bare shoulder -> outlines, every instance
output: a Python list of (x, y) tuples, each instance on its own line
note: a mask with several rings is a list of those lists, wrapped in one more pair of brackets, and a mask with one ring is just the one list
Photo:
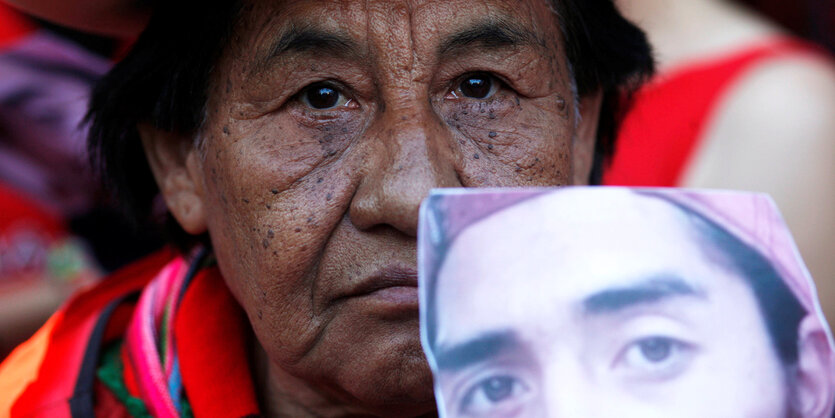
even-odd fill
[[(811, 54), (798, 53), (764, 62), (745, 74), (728, 93), (722, 107), (722, 112), (732, 112), (734, 116), (752, 122), (757, 122), (761, 126), (790, 129), (796, 132), (823, 133), (820, 129), (832, 129), (835, 122), (835, 62), (824, 57)], [(786, 122), (805, 123), (788, 126)], [(773, 116), (773, 118), (759, 119), (764, 116)]]
[(764, 62), (743, 75), (727, 93), (715, 110), (700, 146), (689, 166), (684, 182), (687, 186), (760, 191), (772, 194), (795, 237), (801, 253), (817, 283), (821, 303), (828, 318), (835, 318), (835, 264), (832, 260), (832, 250), (835, 246), (835, 188), (835, 68), (831, 62), (802, 55), (793, 56)]
[(832, 61), (809, 54), (793, 54), (785, 57), (765, 61), (745, 73), (726, 93), (716, 108), (702, 142), (702, 148), (694, 161), (692, 174), (698, 174), (700, 162), (712, 165), (707, 159), (718, 159), (720, 154), (727, 156), (734, 155), (733, 165), (742, 170), (754, 172), (758, 167), (741, 165), (746, 159), (746, 154), (757, 157), (750, 163), (764, 162), (768, 156), (785, 162), (791, 157), (787, 153), (801, 155), (810, 152), (835, 152), (835, 66)]

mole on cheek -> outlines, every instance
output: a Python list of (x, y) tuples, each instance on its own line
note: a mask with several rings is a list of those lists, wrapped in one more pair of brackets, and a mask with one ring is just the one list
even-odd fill
[(566, 108), (566, 103), (565, 99), (561, 96), (558, 96), (557, 99), (557, 107), (560, 112), (564, 112)]

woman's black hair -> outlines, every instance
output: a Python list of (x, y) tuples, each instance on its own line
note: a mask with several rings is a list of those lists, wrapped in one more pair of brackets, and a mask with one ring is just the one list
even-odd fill
[(148, 223), (154, 226), (162, 226), (172, 242), (184, 248), (195, 242), (195, 238), (186, 234), (168, 213), (165, 219), (151, 219), (154, 201), (159, 191), (146, 159), (137, 128), (138, 124), (145, 123), (164, 131), (192, 135), (200, 128), (204, 118), (208, 87), (214, 66), (229, 38), (239, 15), (240, 3), (236, 1), (212, 0), (175, 0), (168, 2), (157, 2), (155, 11), (148, 25), (127, 54), (109, 73), (98, 82), (92, 93), (87, 118), (89, 122), (88, 151), (93, 165), (100, 174), (105, 185), (114, 195), (127, 216), (137, 226)]
[[(143, 122), (163, 131), (195, 135), (204, 119), (208, 88), (214, 66), (228, 42), (241, 13), (242, 2), (230, 0), (173, 0), (168, 2), (158, 2), (151, 20), (130, 51), (97, 85), (92, 95), (88, 117), (90, 121), (89, 150), (93, 163), (130, 218), (140, 224), (149, 219), (158, 189), (150, 170), (141, 145), (137, 125)], [(574, 74), (579, 96), (602, 90), (603, 101), (598, 128), (593, 170), (590, 180), (592, 184), (599, 183), (603, 166), (613, 150), (617, 124), (625, 99), (653, 70), (651, 51), (644, 33), (622, 16), (610, 0), (552, 0), (554, 10), (558, 13), (565, 41), (565, 49)], [(194, 241), (169, 218), (167, 227), (176, 243), (186, 247)]]
[(651, 48), (644, 32), (622, 16), (611, 0), (551, 0), (554, 7), (560, 18), (567, 57), (572, 67), (579, 97), (601, 91), (603, 96), (598, 125), (592, 170), (588, 184), (599, 184), (602, 179), (603, 171), (615, 149), (615, 141), (619, 124), (635, 90), (654, 73), (655, 67)]

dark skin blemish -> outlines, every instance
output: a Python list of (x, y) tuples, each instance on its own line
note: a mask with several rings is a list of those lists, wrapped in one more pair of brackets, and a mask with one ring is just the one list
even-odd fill
[(245, 198), (244, 198), (241, 200), (245, 203), (250, 203), (250, 200)]
[(269, 231), (268, 229), (267, 237), (271, 239), (274, 237), (274, 231), (270, 229)]
[(473, 155), (473, 158), (476, 159), (480, 159), (479, 153), (478, 155), (477, 153)]
[(494, 145), (492, 144), (488, 144), (487, 148), (490, 150), (492, 150), (494, 147)]
[(317, 179), (317, 184), (320, 183), (322, 183), (324, 179), (320, 177), (320, 178)]
[(263, 248), (265, 249), (269, 247), (270, 243), (268, 239), (264, 239), (262, 242)]
[(488, 135), (491, 138), (495, 138), (497, 136), (497, 132), (493, 131), (490, 131)]
[(272, 188), (271, 193), (275, 195), (276, 193), (277, 195), (279, 191), (277, 189), (273, 189)]
[(228, 126), (223, 126), (222, 130), (225, 135), (229, 135), (230, 132)]
[(566, 102), (562, 97), (558, 97), (557, 100), (557, 106), (560, 112), (564, 111), (566, 108)]
[(331, 200), (333, 196), (331, 195), (333, 194), (329, 193), (326, 196), (326, 200), (329, 201)]
[(293, 230), (297, 233), (301, 232), (302, 229), (298, 227)]

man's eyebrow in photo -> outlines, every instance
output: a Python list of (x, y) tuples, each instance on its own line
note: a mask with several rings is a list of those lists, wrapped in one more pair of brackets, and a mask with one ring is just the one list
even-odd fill
[(676, 297), (690, 297), (705, 298), (705, 294), (678, 276), (672, 275), (663, 275), (654, 277), (632, 285), (600, 291), (588, 297), (582, 302), (584, 313), (591, 315), (615, 313), (635, 306), (656, 303)]
[(519, 349), (522, 344), (515, 332), (509, 330), (483, 334), (464, 342), (447, 348), (443, 347), (439, 347), (435, 356), (436, 362), (439, 369), (445, 371), (457, 371), (479, 363), (487, 361), (502, 354)]
[(490, 49), (513, 48), (521, 46), (534, 47), (540, 48), (544, 43), (539, 41), (535, 33), (526, 28), (518, 26), (504, 19), (487, 19), (476, 23), (445, 38), (438, 48), (438, 55), (442, 57), (453, 57), (477, 47), (484, 49)]

